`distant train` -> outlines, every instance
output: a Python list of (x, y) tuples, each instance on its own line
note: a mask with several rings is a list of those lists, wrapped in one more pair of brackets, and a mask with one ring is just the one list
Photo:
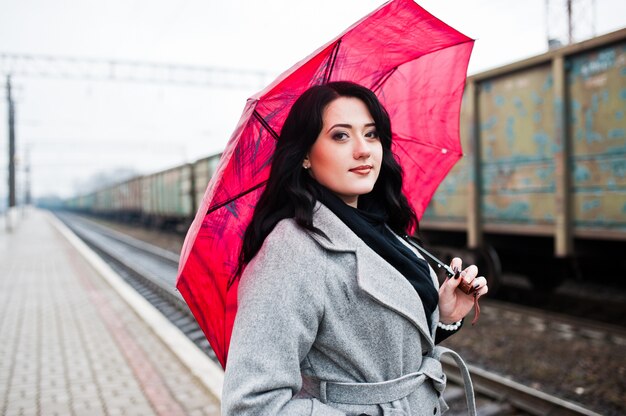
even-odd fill
[[(579, 275), (585, 259), (612, 264), (608, 270), (626, 276), (626, 28), (619, 31), (545, 53), (516, 63), (468, 77), (461, 115), (461, 137), (466, 155), (452, 170), (436, 192), (420, 224), (422, 236), (429, 244), (437, 247), (440, 255), (448, 257), (465, 248), (465, 258), (482, 265), (495, 289), (500, 271), (499, 257), (510, 267), (523, 269), (538, 287), (549, 288), (556, 286), (565, 275)], [(184, 226), (191, 222), (221, 155), (214, 155), (182, 166), (140, 177), (66, 201), (67, 208), (161, 225)]]
[(136, 177), (85, 195), (81, 195), (65, 200), (64, 208), (129, 221), (140, 222), (165, 228), (176, 228), (190, 224), (202, 199), (208, 183), (214, 173), (221, 154), (217, 154), (199, 160), (195, 162), (178, 166), (159, 172)]

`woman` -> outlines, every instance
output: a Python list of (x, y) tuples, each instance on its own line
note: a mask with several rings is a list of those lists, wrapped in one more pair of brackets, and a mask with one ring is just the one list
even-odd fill
[[(454, 259), (451, 266), (460, 273), (439, 287), (435, 273), (401, 237), (417, 226), (417, 219), (402, 192), (402, 172), (391, 151), (391, 127), (387, 113), (371, 91), (353, 83), (335, 82), (308, 89), (294, 104), (284, 124), (275, 151), (270, 176), (246, 232), (240, 259), (239, 307), (233, 330), (223, 388), (222, 409), (224, 415), (431, 415), (447, 410), (440, 394), (446, 382), (438, 359), (443, 350), (434, 344), (457, 330), (473, 305), (474, 297), (455, 290), (462, 278), (475, 285), (477, 297), (488, 293), (486, 282), (473, 265), (461, 271), (461, 260)], [(469, 390), (468, 405), (474, 406), (470, 383)]]

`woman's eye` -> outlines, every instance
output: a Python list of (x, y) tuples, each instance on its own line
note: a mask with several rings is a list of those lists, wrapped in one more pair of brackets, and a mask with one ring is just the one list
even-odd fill
[(332, 137), (335, 140), (343, 140), (347, 138), (349, 136), (344, 132), (337, 132), (333, 134)]
[(365, 136), (369, 138), (378, 138), (378, 132), (375, 130), (368, 132)]

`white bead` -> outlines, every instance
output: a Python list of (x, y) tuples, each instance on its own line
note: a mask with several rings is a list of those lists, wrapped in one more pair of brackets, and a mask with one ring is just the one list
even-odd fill
[(461, 327), (462, 321), (462, 320), (459, 321), (452, 324), (443, 324), (442, 322), (438, 322), (437, 325), (438, 327), (443, 329), (447, 331), (453, 331), (457, 330)]

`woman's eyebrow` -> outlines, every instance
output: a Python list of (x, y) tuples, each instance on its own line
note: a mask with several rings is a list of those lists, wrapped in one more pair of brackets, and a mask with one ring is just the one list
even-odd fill
[[(351, 129), (353, 126), (349, 124), (335, 124), (328, 129), (327, 132), (330, 132), (333, 128), (337, 127), (341, 127)], [(375, 123), (367, 123), (369, 124), (365, 124), (364, 127), (370, 127), (375, 126)]]

